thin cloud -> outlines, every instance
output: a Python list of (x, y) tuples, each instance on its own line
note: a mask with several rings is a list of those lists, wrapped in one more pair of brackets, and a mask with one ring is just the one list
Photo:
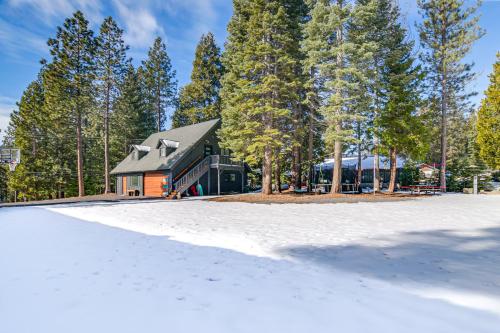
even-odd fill
[(152, 10), (141, 3), (135, 4), (137, 3), (129, 4), (119, 0), (115, 0), (114, 3), (120, 18), (125, 26), (125, 36), (124, 36), (126, 43), (135, 48), (145, 48), (150, 46), (153, 42), (156, 36), (164, 34), (163, 28), (158, 24), (156, 17), (152, 14)]
[(46, 44), (46, 39), (35, 34), (24, 28), (13, 25), (4, 20), (0, 19), (0, 46), (3, 50), (3, 53), (6, 53), (13, 58), (22, 59), (26, 53), (37, 55), (43, 55), (47, 53), (48, 48)]
[(23, 9), (35, 14), (31, 17), (40, 19), (40, 21), (48, 25), (52, 25), (54, 21), (69, 16), (77, 10), (81, 10), (93, 24), (97, 24), (102, 21), (102, 4), (100, 0), (9, 0), (8, 4), (13, 8)]
[(10, 115), (13, 110), (16, 109), (16, 101), (12, 98), (4, 96), (0, 96), (0, 131), (1, 129), (0, 136), (0, 140), (1, 140), (8, 126), (10, 119)]
[(187, 34), (197, 38), (202, 34), (215, 29), (217, 22), (217, 11), (215, 7), (216, 0), (165, 0), (161, 1), (156, 1), (156, 4), (160, 9), (173, 16), (191, 17), (192, 24)]

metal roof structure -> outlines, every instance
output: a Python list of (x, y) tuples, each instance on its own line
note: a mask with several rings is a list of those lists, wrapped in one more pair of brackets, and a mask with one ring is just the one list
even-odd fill
[[(351, 156), (347, 157), (342, 157), (342, 168), (357, 168), (358, 160), (358, 156)], [(367, 156), (362, 156), (361, 165), (362, 169), (373, 169), (374, 161), (374, 157), (371, 155)], [(320, 167), (323, 169), (333, 169), (335, 163), (333, 158), (329, 159), (325, 159), (323, 163), (316, 165), (317, 168)], [(384, 156), (380, 156), (380, 169), (390, 169), (390, 162), (388, 158)], [(406, 161), (402, 157), (397, 157), (397, 168), (402, 168)]]

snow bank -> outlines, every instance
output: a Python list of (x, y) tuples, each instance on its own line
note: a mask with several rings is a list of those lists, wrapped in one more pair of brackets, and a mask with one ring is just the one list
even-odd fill
[(445, 195), (428, 199), (398, 202), (322, 205), (266, 205), (196, 201), (170, 202), (143, 202), (0, 209), (0, 332), (361, 332), (497, 332), (500, 323), (500, 196)]

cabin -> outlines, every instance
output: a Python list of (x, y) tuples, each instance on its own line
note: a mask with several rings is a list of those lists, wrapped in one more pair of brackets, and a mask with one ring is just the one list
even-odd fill
[(247, 188), (247, 176), (248, 166), (240, 161), (235, 161), (228, 150), (220, 148), (216, 132), (220, 127), (220, 120), (216, 119), (200, 123), (153, 134), (140, 144), (131, 146), (129, 155), (114, 168), (110, 173), (116, 177), (116, 194), (126, 196), (169, 197), (200, 194), (207, 195), (235, 193), (244, 193)]

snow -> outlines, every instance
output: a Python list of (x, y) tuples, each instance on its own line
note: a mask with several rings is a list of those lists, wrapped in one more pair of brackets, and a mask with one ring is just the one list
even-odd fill
[(224, 203), (195, 200), (88, 204), (0, 209), (0, 332), (333, 332), (498, 332), (500, 319), (500, 196), (445, 195), (411, 201), (349, 204), (272, 204)]

